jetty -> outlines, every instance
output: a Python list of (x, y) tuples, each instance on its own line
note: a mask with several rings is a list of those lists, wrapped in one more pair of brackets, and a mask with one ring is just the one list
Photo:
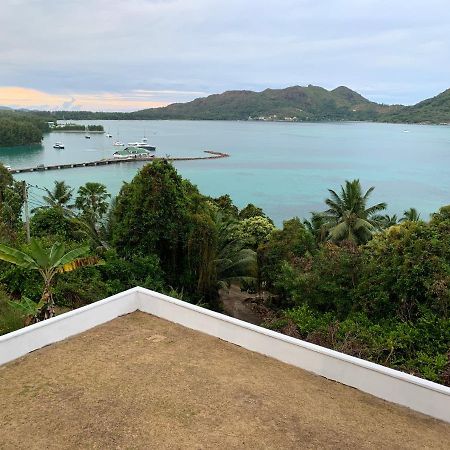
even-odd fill
[(18, 168), (12, 168), (8, 171), (13, 174), (17, 174), (31, 172), (39, 172), (53, 170), (71, 169), (76, 168), (101, 166), (134, 162), (149, 162), (157, 160), (178, 161), (184, 161), (207, 160), (225, 158), (231, 156), (227, 153), (225, 153), (208, 150), (203, 152), (208, 155), (193, 157), (179, 157), (177, 156), (173, 157), (169, 156), (163, 157), (134, 155), (128, 158), (111, 158), (79, 163), (70, 163), (50, 165), (44, 165), (42, 164), (34, 167)]

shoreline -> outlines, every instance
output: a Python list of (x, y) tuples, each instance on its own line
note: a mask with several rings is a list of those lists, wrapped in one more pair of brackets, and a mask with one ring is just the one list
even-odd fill
[(69, 133), (74, 133), (93, 134), (103, 134), (105, 133), (104, 129), (103, 131), (99, 131), (95, 130), (96, 131), (82, 130), (68, 130), (58, 129), (52, 128), (54, 129), (50, 129), (49, 132)]

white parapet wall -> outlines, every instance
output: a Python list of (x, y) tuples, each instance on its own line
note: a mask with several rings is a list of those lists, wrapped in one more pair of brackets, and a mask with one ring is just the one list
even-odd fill
[(391, 402), (399, 404), (444, 421), (450, 422), (450, 388), (398, 371), (303, 341), (208, 310), (143, 288), (137, 287), (87, 306), (0, 337), (0, 365), (13, 360), (34, 350), (77, 334), (122, 315), (139, 310), (235, 344), (249, 350), (254, 351), (355, 388)]

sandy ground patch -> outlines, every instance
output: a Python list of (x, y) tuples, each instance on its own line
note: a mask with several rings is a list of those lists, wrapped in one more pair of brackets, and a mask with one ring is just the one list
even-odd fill
[(396, 406), (355, 390), (219, 340), (143, 313), (138, 312), (117, 319), (75, 337), (32, 353), (0, 368), (1, 391), (0, 400), (0, 449), (91, 449), (209, 448), (322, 449), (372, 448), (376, 449), (425, 448), (449, 448), (450, 425)]

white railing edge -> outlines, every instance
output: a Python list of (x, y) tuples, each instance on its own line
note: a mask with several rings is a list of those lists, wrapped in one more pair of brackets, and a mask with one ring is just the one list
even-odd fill
[[(450, 388), (421, 378), (313, 344), (194, 305), (142, 287), (135, 287), (99, 301), (0, 337), (0, 366), (47, 345), (58, 342), (124, 315), (139, 310), (198, 331), (214, 336), (255, 352), (260, 353), (379, 397), (445, 421), (450, 422)], [(355, 381), (355, 377), (364, 373), (373, 381), (367, 381), (363, 378)], [(310, 352), (312, 359), (302, 359)], [(401, 392), (393, 395), (397, 387)], [(201, 319), (211, 317), (210, 321)]]
[[(356, 357), (324, 347), (299, 339), (291, 337), (275, 331), (243, 321), (193, 304), (191, 304), (145, 288), (138, 287), (136, 291), (143, 295), (153, 296), (176, 305), (199, 313), (208, 316), (245, 328), (264, 335), (269, 336), (288, 343), (305, 348), (314, 352), (334, 358), (367, 369), (378, 372), (382, 374), (438, 392), (445, 395), (450, 396), (450, 387), (445, 386), (416, 376)], [(140, 301), (142, 302), (142, 296)]]
[(53, 317), (49, 319), (30, 325), (6, 334), (0, 336), (0, 343), (16, 338), (19, 336), (29, 334), (41, 328), (52, 326), (56, 323), (61, 322), (75, 316), (86, 313), (88, 311), (97, 309), (107, 304), (118, 300), (122, 298), (123, 299), (131, 300), (130, 305), (130, 313), (138, 309), (137, 298), (131, 295), (139, 291), (139, 287), (135, 287), (118, 293), (106, 298), (84, 306), (67, 312)]

